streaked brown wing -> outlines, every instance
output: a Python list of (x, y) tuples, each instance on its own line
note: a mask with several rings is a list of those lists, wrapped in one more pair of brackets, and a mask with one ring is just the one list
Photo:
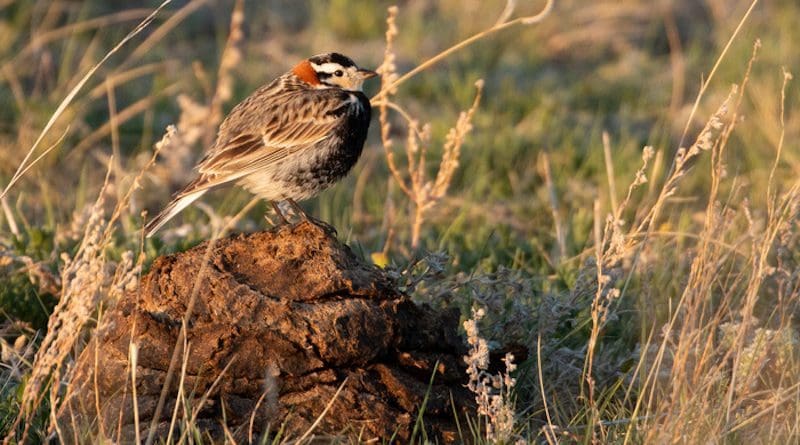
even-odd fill
[[(340, 117), (327, 112), (341, 106), (341, 102), (332, 98), (317, 102), (303, 101), (298, 98), (287, 99), (283, 106), (272, 109), (263, 116), (259, 116), (259, 121), (269, 123), (256, 130), (237, 135), (210, 153), (199, 165), (200, 174), (221, 176), (236, 175), (237, 179), (287, 157), (291, 154), (309, 147), (329, 137), (340, 121)], [(276, 115), (284, 118), (274, 119)]]
[(207, 155), (199, 164), (198, 169), (201, 174), (208, 174), (223, 175), (231, 171), (233, 165), (230, 163), (242, 158), (251, 156), (260, 149), (265, 148), (263, 140), (259, 135), (249, 133), (238, 136), (229, 141), (223, 146)]
[(256, 151), (263, 147), (263, 142), (261, 138), (251, 134), (245, 134), (232, 139), (223, 149), (209, 153), (198, 165), (199, 176), (177, 193), (174, 200), (200, 190), (209, 189), (235, 180), (245, 176), (247, 172), (233, 170), (234, 165), (229, 165), (227, 160), (251, 156)]

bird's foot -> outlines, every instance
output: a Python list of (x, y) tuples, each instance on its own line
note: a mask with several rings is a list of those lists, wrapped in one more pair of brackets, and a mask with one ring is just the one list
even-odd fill
[(330, 224), (321, 220), (308, 216), (304, 220), (309, 222), (321, 228), (328, 233), (334, 235), (334, 236), (338, 235), (336, 228)]
[(321, 228), (325, 231), (331, 234), (336, 235), (338, 234), (336, 228), (329, 224), (321, 220), (315, 218), (309, 215), (292, 199), (288, 199), (287, 201), (294, 209), (297, 214), (301, 217), (301, 221), (307, 221)]

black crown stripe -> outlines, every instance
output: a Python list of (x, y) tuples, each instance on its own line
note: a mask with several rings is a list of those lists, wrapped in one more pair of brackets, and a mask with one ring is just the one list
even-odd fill
[(314, 56), (309, 59), (312, 63), (319, 65), (326, 63), (336, 63), (344, 67), (357, 66), (350, 58), (338, 53), (326, 53)]

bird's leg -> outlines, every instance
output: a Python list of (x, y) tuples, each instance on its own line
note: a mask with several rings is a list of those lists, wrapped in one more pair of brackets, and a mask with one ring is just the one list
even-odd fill
[(277, 203), (273, 201), (269, 201), (270, 204), (276, 213), (279, 219), (280, 219), (280, 223), (281, 225), (285, 225), (289, 223), (289, 222), (281, 210)]
[(288, 202), (303, 220), (308, 221), (318, 226), (331, 233), (336, 234), (337, 232), (335, 228), (331, 225), (327, 223), (317, 219), (310, 216), (292, 199), (287, 199)]
[(312, 218), (299, 206), (297, 202), (290, 198), (286, 200), (292, 207), (299, 216), (304, 220), (311, 220)]

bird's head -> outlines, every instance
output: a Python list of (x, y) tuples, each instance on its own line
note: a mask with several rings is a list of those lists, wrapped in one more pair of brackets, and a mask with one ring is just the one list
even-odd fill
[(374, 71), (360, 68), (349, 58), (338, 53), (325, 53), (313, 56), (301, 62), (293, 68), (292, 73), (307, 83), (317, 88), (339, 88), (354, 91), (361, 91), (364, 81), (377, 75)]

